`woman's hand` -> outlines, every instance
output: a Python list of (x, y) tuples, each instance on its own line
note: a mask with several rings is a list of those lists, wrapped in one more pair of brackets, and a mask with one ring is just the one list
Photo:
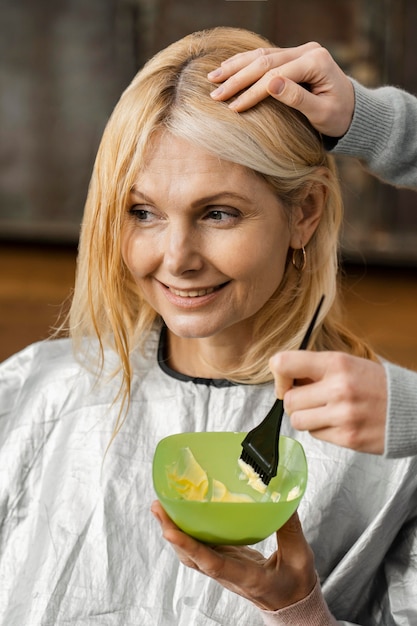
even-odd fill
[(209, 81), (223, 84), (210, 95), (217, 100), (227, 100), (244, 90), (229, 106), (239, 112), (246, 110), (270, 95), (285, 104), (302, 112), (319, 132), (332, 137), (340, 137), (346, 133), (350, 125), (354, 109), (354, 92), (352, 83), (336, 63), (328, 51), (317, 43), (312, 42), (293, 48), (265, 48), (238, 54), (223, 62), (220, 67), (208, 74)]
[[(290, 417), (292, 426), (297, 430), (308, 431), (316, 438), (359, 451), (377, 454), (384, 453), (387, 404), (387, 382), (383, 365), (369, 360), (338, 352), (289, 351), (276, 354), (270, 360), (270, 366), (274, 375), (276, 395), (284, 400), (284, 407)], [(297, 380), (297, 386), (293, 386), (293, 380)]]
[(248, 547), (238, 546), (209, 546), (197, 541), (181, 531), (166, 514), (159, 501), (155, 501), (150, 509), (161, 525), (164, 538), (171, 543), (182, 563), (212, 578), (229, 590), (246, 598), (262, 609), (274, 611), (293, 604), (309, 595), (316, 583), (316, 576), (313, 553), (304, 537), (297, 513), (277, 532), (278, 550), (266, 560), (261, 553)]

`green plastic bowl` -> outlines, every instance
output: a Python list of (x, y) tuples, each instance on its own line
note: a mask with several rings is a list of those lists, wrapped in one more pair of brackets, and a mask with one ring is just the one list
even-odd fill
[[(280, 501), (260, 501), (266, 497), (256, 491), (240, 479), (241, 471), (237, 463), (242, 450), (241, 444), (247, 433), (221, 432), (193, 432), (176, 434), (165, 438), (158, 443), (153, 460), (153, 484), (158, 498), (169, 516), (180, 529), (200, 541), (213, 544), (242, 545), (254, 544), (270, 536), (286, 522), (297, 508), (304, 494), (307, 481), (307, 463), (302, 445), (293, 439), (281, 435), (279, 443), (280, 461), (277, 476), (270, 481), (268, 492), (280, 492)], [(210, 477), (222, 481), (231, 492), (250, 495), (257, 498), (257, 502), (212, 502), (192, 501), (183, 499), (169, 481), (168, 470), (178, 459), (182, 449), (189, 447), (196, 460)], [(292, 496), (298, 491), (297, 497)], [(287, 499), (289, 492), (291, 499)]]

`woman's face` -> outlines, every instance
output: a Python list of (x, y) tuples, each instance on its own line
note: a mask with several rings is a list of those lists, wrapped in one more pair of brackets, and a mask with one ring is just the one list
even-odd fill
[(122, 243), (123, 258), (148, 303), (159, 313), (172, 333), (181, 338), (197, 338), (218, 337), (222, 342), (251, 336), (253, 317), (275, 292), (281, 281), (291, 240), (289, 224), (282, 205), (266, 182), (245, 167), (220, 159), (186, 141), (165, 133), (157, 140), (146, 168), (138, 176), (131, 195), (130, 207), (123, 226)]

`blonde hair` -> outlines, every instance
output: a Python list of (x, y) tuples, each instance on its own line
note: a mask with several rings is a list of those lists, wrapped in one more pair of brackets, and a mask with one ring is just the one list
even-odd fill
[(147, 335), (158, 320), (158, 316), (139, 292), (121, 256), (121, 233), (128, 206), (128, 196), (139, 172), (146, 164), (147, 152), (156, 133), (165, 130), (205, 149), (221, 158), (252, 169), (272, 186), (285, 206), (290, 220), (292, 210), (315, 184), (326, 188), (325, 204), (320, 222), (306, 249), (306, 266), (303, 272), (297, 271), (288, 259), (282, 283), (274, 296), (258, 313), (252, 347), (238, 369), (227, 373), (229, 379), (260, 384), (271, 379), (267, 361), (275, 351), (297, 348), (321, 295), (326, 297), (312, 345), (315, 350), (336, 349), (372, 358), (370, 349), (341, 327), (337, 299), (338, 235), (342, 217), (342, 201), (334, 163), (324, 150), (320, 136), (302, 115), (270, 98), (241, 114), (234, 112), (224, 103), (215, 102), (210, 96), (213, 86), (207, 79), (207, 74), (227, 58), (237, 53), (271, 45), (267, 40), (247, 30), (221, 27), (189, 35), (166, 48), (151, 59), (136, 76), (122, 95), (107, 125), (97, 155), (86, 204), (81, 236), (76, 284), (70, 315), (70, 331), (77, 347), (87, 337), (98, 338), (102, 363), (106, 346), (110, 346), (118, 353), (123, 374), (123, 395), (129, 397), (131, 378), (130, 352), (143, 347)]

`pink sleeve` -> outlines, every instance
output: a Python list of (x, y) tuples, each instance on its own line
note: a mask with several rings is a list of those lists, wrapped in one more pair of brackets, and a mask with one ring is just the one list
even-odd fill
[(338, 624), (337, 620), (332, 616), (322, 594), (320, 585), (318, 579), (316, 585), (308, 596), (302, 600), (285, 608), (275, 611), (268, 611), (262, 610), (261, 613), (265, 626), (300, 626), (334, 626)]

